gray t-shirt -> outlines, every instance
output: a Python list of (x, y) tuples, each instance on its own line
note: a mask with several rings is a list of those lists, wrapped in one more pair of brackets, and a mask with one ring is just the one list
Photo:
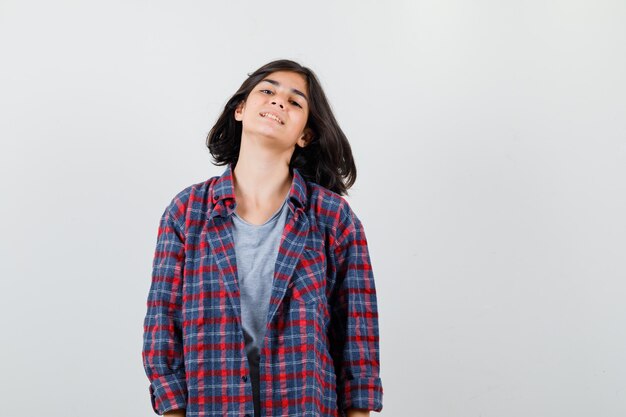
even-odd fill
[(267, 316), (273, 283), (275, 264), (277, 259), (280, 242), (286, 221), (288, 211), (287, 196), (281, 206), (263, 225), (252, 225), (240, 217), (234, 211), (233, 220), (233, 236), (236, 256), (237, 272), (241, 298), (242, 322), (247, 354), (251, 372), (251, 378), (255, 416), (260, 416), (259, 363), (259, 359), (267, 324)]

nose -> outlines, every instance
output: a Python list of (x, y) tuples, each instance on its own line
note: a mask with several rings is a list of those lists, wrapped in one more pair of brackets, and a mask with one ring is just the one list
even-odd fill
[[(276, 101), (272, 101), (271, 103), (272, 105), (276, 105)], [(282, 110), (284, 107), (282, 103), (278, 105), (281, 107)]]

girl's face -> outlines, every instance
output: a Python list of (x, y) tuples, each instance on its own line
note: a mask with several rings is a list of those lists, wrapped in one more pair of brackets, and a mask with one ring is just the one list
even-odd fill
[(305, 77), (298, 73), (287, 71), (276, 71), (268, 75), (252, 89), (245, 102), (239, 104), (235, 112), (235, 119), (242, 122), (242, 136), (259, 137), (266, 137), (270, 139), (271, 143), (283, 149), (288, 148), (294, 149), (296, 143), (301, 146), (305, 146), (310, 136), (310, 129), (305, 128), (309, 114), (308, 97), (308, 90)]

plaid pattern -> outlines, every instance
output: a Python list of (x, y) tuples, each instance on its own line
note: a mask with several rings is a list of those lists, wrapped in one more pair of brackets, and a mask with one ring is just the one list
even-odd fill
[[(260, 360), (261, 416), (266, 417), (345, 417), (347, 408), (362, 408), (375, 411), (381, 411), (383, 390), (379, 373), (378, 319), (375, 284), (363, 226), (344, 198), (313, 182), (307, 182), (295, 168), (288, 198), (289, 211), (276, 263), (265, 337)], [(241, 322), (241, 311), (234, 244), (231, 232), (232, 216), (235, 206), (232, 172), (234, 165), (227, 165), (223, 174), (186, 188), (176, 195), (165, 209), (159, 225), (144, 327), (142, 356), (153, 409), (158, 414), (184, 407), (187, 416), (253, 417), (254, 411), (249, 371)]]

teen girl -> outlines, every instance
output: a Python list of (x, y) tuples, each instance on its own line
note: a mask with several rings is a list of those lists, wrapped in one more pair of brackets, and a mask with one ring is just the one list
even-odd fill
[(349, 142), (336, 121), (318, 79), (311, 70), (287, 59), (268, 63), (249, 75), (230, 100), (206, 139), (215, 164), (226, 166), (222, 174), (181, 190), (167, 206), (160, 221), (145, 319), (142, 356), (155, 413), (177, 416), (264, 417), (361, 417), (382, 409), (383, 390), (379, 373), (379, 335), (375, 283), (363, 226), (343, 196), (356, 179), (356, 169)]

